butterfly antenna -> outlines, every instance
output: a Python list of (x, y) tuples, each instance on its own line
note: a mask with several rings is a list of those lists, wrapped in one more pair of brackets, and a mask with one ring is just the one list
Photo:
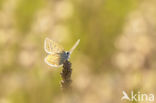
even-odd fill
[(80, 41), (80, 39), (78, 39), (76, 43), (74, 45), (70, 50), (69, 53), (70, 51), (70, 55), (78, 45)]

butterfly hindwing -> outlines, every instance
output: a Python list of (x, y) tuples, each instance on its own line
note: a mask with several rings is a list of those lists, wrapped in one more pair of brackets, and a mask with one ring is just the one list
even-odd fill
[(63, 55), (65, 54), (63, 54), (64, 52), (60, 53), (50, 54), (45, 58), (45, 62), (49, 65), (53, 67), (59, 67), (63, 64), (66, 59)]

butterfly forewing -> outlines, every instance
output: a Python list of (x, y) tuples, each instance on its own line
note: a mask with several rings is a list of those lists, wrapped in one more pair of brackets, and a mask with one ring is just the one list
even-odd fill
[(69, 53), (70, 51), (70, 55), (78, 45), (80, 41), (80, 39), (77, 40), (77, 41), (70, 50)]
[(44, 48), (47, 53), (51, 54), (51, 53), (55, 54), (56, 53), (60, 53), (64, 51), (65, 50), (61, 47), (63, 46), (61, 46), (57, 43), (52, 40), (51, 40), (48, 38), (46, 38), (44, 44)]

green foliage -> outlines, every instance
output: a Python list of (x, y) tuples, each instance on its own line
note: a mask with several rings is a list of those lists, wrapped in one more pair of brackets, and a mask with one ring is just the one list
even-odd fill
[(33, 23), (34, 17), (37, 12), (43, 5), (43, 0), (21, 0), (18, 4), (16, 11), (16, 20), (18, 29), (23, 33), (26, 33), (29, 29), (30, 31), (31, 25)]
[[(87, 5), (88, 1), (79, 3), (75, 2), (75, 13), (73, 19), (71, 19), (70, 25), (72, 32), (81, 35), (81, 43), (84, 45), (81, 45), (81, 50), (83, 49), (84, 52), (97, 62), (98, 65), (94, 65), (96, 66), (95, 72), (96, 70), (97, 72), (99, 67), (104, 64), (102, 63), (104, 60), (107, 66), (109, 64), (111, 67), (111, 59), (110, 59), (112, 55), (115, 51), (114, 43), (115, 39), (119, 36), (122, 31), (122, 28), (125, 21), (125, 19), (130, 12), (135, 9), (137, 5), (137, 1), (135, 0), (124, 0), (126, 1), (120, 0), (109, 0), (97, 1), (91, 0), (89, 4), (90, 5)], [(73, 37), (76, 36), (78, 35), (73, 35)]]
[(2, 7), (2, 5), (5, 0), (0, 0), (0, 11)]

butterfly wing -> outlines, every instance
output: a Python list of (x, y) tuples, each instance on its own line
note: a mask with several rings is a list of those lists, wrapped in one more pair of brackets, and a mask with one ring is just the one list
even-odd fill
[(46, 38), (44, 42), (44, 48), (46, 52), (50, 54), (53, 53), (54, 54), (56, 53), (60, 53), (65, 50), (57, 43), (52, 40), (51, 40), (48, 38)]
[(80, 41), (80, 39), (78, 39), (76, 43), (74, 45), (70, 50), (69, 53), (70, 51), (70, 55), (78, 45)]
[[(57, 54), (50, 54), (45, 58), (45, 62), (49, 65), (53, 67), (58, 67), (62, 66), (62, 65), (66, 59), (66, 58), (61, 56), (64, 54), (60, 53), (55, 53)], [(64, 52), (63, 51), (63, 53), (64, 53)]]

